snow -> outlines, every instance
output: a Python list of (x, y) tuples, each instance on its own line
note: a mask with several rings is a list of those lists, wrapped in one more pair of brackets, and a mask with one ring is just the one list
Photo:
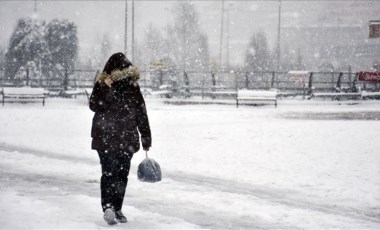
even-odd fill
[(337, 102), (317, 100), (313, 101), (280, 101), (277, 110), (272, 106), (242, 106), (237, 109), (234, 105), (192, 105), (180, 106), (163, 104), (161, 99), (147, 98), (146, 102), (152, 130), (153, 144), (149, 155), (161, 165), (163, 181), (153, 184), (139, 182), (136, 174), (138, 164), (146, 157), (141, 151), (134, 156), (123, 210), (130, 222), (110, 227), (102, 220), (99, 192), (100, 167), (97, 153), (90, 149), (90, 130), (93, 113), (89, 110), (84, 95), (75, 99), (48, 99), (45, 107), (34, 104), (7, 104), (1, 109), (0, 116), (0, 226), (4, 229), (48, 229), (63, 228), (100, 229), (104, 228), (161, 229), (272, 229), (276, 228), (307, 229), (380, 229), (380, 161), (378, 136), (380, 128), (380, 103), (376, 101)]
[(248, 99), (257, 98), (271, 98), (275, 100), (276, 99), (277, 91), (276, 89), (272, 90), (255, 90), (241, 89), (243, 90), (238, 90), (238, 97), (239, 99), (244, 98)]
[(43, 88), (39, 88), (23, 87), (17, 87), (19, 88), (13, 87), (15, 88), (4, 88), (2, 89), (4, 94), (11, 95), (42, 95), (46, 92), (45, 91)]

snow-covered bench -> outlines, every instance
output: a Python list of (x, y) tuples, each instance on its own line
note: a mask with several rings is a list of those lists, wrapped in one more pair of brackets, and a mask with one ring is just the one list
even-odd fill
[(376, 97), (376, 98), (380, 97), (380, 92), (373, 92), (361, 91), (361, 99), (366, 99), (372, 97)]
[(160, 85), (158, 90), (156, 91), (151, 91), (150, 94), (152, 95), (161, 97), (170, 98), (173, 96), (173, 90), (171, 85)]
[(3, 107), (6, 99), (7, 100), (14, 102), (27, 102), (31, 101), (42, 100), (42, 103), (44, 107), (46, 97), (45, 90), (41, 88), (21, 87), (23, 88), (3, 88), (2, 91), (2, 103)]
[(63, 90), (57, 95), (70, 98), (74, 97), (75, 98), (80, 95), (84, 95), (88, 97), (88, 90), (84, 88), (75, 88), (77, 89)]
[(319, 97), (320, 98), (330, 98), (333, 100), (339, 100), (342, 98), (346, 97), (355, 98), (359, 98), (361, 97), (361, 93), (359, 92), (323, 92), (319, 93), (312, 93), (309, 97), (308, 99)]
[(236, 105), (238, 108), (239, 104), (258, 104), (258, 102), (264, 103), (266, 102), (270, 102), (274, 103), (275, 107), (277, 107), (277, 90), (271, 90), (267, 91), (263, 90), (238, 90), (236, 100)]
[(315, 97), (330, 98), (333, 100), (340, 100), (344, 98), (349, 99), (365, 99), (369, 98), (374, 97), (376, 98), (380, 96), (380, 92), (371, 92), (361, 91), (360, 87), (357, 87), (356, 85), (358, 81), (364, 83), (373, 83), (377, 84), (380, 83), (380, 72), (370, 72), (363, 71), (356, 73), (355, 79), (353, 83), (353, 88), (351, 89), (342, 90), (341, 85), (341, 79), (344, 73), (340, 73), (337, 83), (334, 89), (335, 92), (325, 92), (315, 93), (313, 92), (308, 99), (315, 98)]
[(204, 92), (205, 97), (206, 96), (210, 96), (212, 99), (219, 98), (236, 98), (237, 94), (236, 90), (232, 89), (228, 89), (227, 87), (221, 86), (212, 86), (210, 89), (210, 91)]

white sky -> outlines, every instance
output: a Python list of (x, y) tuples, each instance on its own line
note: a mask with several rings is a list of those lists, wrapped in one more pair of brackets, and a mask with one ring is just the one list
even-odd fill
[[(48, 22), (54, 18), (69, 19), (77, 24), (80, 49), (80, 56), (91, 55), (94, 51), (94, 47), (98, 46), (104, 34), (108, 35), (112, 43), (112, 52), (122, 51), (124, 46), (124, 19), (125, 1), (60, 1), (37, 1), (38, 17)], [(242, 63), (251, 34), (260, 29), (264, 30), (268, 35), (270, 44), (276, 41), (278, 16), (278, 1), (225, 1), (225, 9), (230, 8), (230, 63)], [(135, 0), (135, 38), (138, 43), (144, 40), (144, 32), (150, 23), (164, 30), (167, 22), (173, 20), (170, 12), (175, 1), (141, 1)], [(349, 7), (350, 1), (341, 1), (331, 5), (328, 1), (283, 1), (282, 5), (283, 25), (306, 23), (322, 19), (314, 13), (320, 9), (321, 13), (329, 4), (331, 9), (336, 8), (340, 10)], [(221, 1), (199, 1), (193, 1), (198, 11), (202, 29), (208, 35), (212, 59), (219, 56), (220, 37)], [(6, 49), (11, 34), (19, 18), (33, 15), (34, 7), (34, 0), (24, 1), (0, 1), (0, 46)], [(336, 22), (335, 18), (337, 14), (331, 12), (326, 16), (332, 23)], [(380, 16), (380, 8), (378, 11)], [(224, 48), (224, 56), (226, 52)]]

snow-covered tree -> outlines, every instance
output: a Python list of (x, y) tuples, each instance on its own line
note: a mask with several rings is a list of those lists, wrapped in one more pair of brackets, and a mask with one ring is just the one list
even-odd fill
[(5, 62), (5, 52), (4, 48), (0, 46), (0, 67), (1, 69), (4, 68)]
[[(16, 27), (10, 38), (9, 46), (5, 55), (5, 61), (6, 77), (10, 79), (14, 79), (16, 75), (20, 78), (20, 76), (25, 76), (25, 71), (27, 77), (32, 78), (37, 76), (41, 67), (43, 74), (49, 76), (52, 71), (61, 70), (73, 70), (77, 55), (77, 49), (78, 43), (76, 27), (74, 23), (71, 23), (66, 20), (61, 20), (55, 19), (48, 24), (43, 21), (39, 21), (35, 19), (24, 18), (18, 20)], [(62, 77), (66, 76), (62, 74), (57, 76)]]
[(108, 36), (107, 34), (104, 34), (101, 42), (100, 53), (100, 63), (105, 63), (107, 60), (111, 55), (112, 50), (112, 46)]
[(66, 71), (70, 70), (71, 71), (74, 69), (75, 63), (77, 57), (78, 49), (77, 28), (75, 24), (66, 20), (62, 20), (54, 19), (46, 26), (45, 33), (45, 39), (49, 50), (49, 54), (48, 58), (49, 60), (48, 71), (53, 71), (57, 69), (61, 69)]
[(192, 2), (186, 1), (180, 1), (175, 4), (173, 12), (174, 12), (174, 26), (169, 30), (173, 33), (169, 35), (170, 41), (170, 45), (179, 47), (176, 50), (172, 49), (173, 51), (174, 60), (177, 64), (182, 70), (202, 70), (207, 67), (208, 69), (209, 56), (209, 52), (207, 39), (207, 35), (201, 31), (198, 14)]
[(199, 57), (196, 61), (201, 71), (206, 72), (208, 72), (210, 67), (210, 60), (208, 42), (208, 38), (204, 33), (200, 34), (198, 42), (198, 48), (197, 53)]
[(142, 57), (143, 61), (148, 68), (150, 64), (159, 62), (166, 57), (168, 53), (167, 46), (168, 41), (164, 39), (162, 34), (160, 30), (155, 27), (151, 24), (150, 24), (148, 28), (145, 31), (145, 38), (143, 42), (143, 48), (141, 48), (145, 51), (142, 53)]
[(40, 60), (44, 58), (48, 52), (47, 45), (44, 38), (44, 28), (45, 22), (41, 21), (37, 21), (29, 18), (24, 18), (18, 20), (17, 24), (10, 38), (8, 49), (5, 55), (5, 59), (6, 77), (12, 79), (13, 79), (21, 67), (27, 68), (27, 62), (34, 62), (37, 66)]
[(245, 60), (246, 64), (246, 67), (248, 71), (266, 71), (270, 70), (270, 65), (271, 67), (272, 60), (268, 46), (267, 38), (265, 33), (261, 31), (258, 32), (253, 34), (250, 40), (249, 44), (248, 49), (246, 52), (246, 56)]
[(280, 65), (281, 65), (280, 69), (282, 69), (284, 71), (298, 70), (302, 70), (304, 69), (303, 58), (301, 53), (300, 48), (296, 49), (291, 49), (287, 43), (285, 43), (284, 48), (282, 52)]

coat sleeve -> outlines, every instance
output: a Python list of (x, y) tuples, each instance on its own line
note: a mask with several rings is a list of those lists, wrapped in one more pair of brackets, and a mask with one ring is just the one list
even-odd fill
[(151, 147), (152, 143), (151, 131), (150, 128), (148, 116), (144, 99), (140, 90), (139, 86), (137, 86), (137, 121), (138, 129), (141, 135), (141, 139), (142, 145), (144, 148), (149, 147)]
[(110, 106), (114, 99), (113, 94), (111, 88), (110, 88), (106, 86), (102, 86), (100, 83), (96, 82), (91, 95), (90, 98), (89, 106), (92, 111), (96, 112), (100, 112), (105, 110)]

